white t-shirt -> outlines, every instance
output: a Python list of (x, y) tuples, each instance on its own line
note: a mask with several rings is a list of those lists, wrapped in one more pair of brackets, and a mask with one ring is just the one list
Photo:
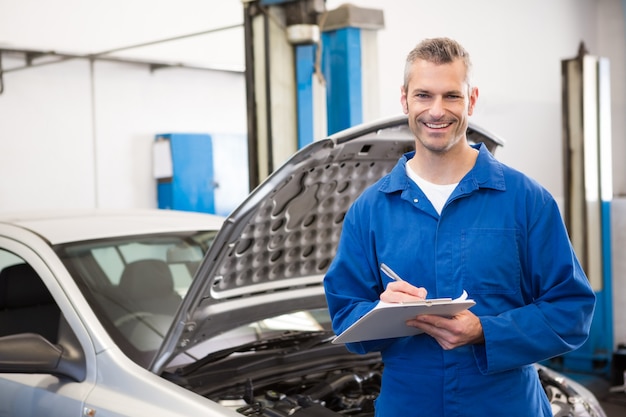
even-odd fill
[(416, 183), (420, 187), (436, 210), (438, 214), (441, 214), (443, 207), (458, 184), (458, 181), (457, 183), (441, 185), (432, 183), (418, 176), (410, 167), (408, 163), (406, 165), (406, 170), (408, 177)]

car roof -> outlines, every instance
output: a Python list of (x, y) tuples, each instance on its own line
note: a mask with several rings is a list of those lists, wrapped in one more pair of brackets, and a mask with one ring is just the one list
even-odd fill
[(87, 209), (83, 210), (64, 210), (10, 213), (0, 213), (0, 224), (10, 224), (30, 231), (37, 234), (53, 245), (65, 243), (124, 236), (201, 230), (219, 230), (223, 223), (224, 218), (220, 216), (202, 213), (157, 209), (126, 209), (120, 210)]

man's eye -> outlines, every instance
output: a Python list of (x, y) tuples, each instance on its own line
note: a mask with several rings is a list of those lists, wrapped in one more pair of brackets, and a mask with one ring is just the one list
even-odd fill
[(429, 97), (429, 95), (427, 94), (421, 93), (417, 93), (419, 94), (415, 94), (415, 97), (420, 99), (424, 99)]

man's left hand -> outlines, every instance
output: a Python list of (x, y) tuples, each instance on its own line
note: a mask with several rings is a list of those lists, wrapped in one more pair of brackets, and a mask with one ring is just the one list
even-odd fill
[(420, 315), (409, 321), (406, 324), (420, 329), (435, 339), (443, 349), (450, 350), (464, 345), (482, 343), (484, 342), (484, 336), (482, 326), (478, 317), (469, 311), (464, 311), (450, 318), (433, 315)]

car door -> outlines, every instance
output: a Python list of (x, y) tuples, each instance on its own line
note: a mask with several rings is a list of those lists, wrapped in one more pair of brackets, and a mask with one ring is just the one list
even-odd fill
[[(0, 355), (0, 409), (0, 416), (83, 416), (83, 403), (93, 386), (94, 374), (87, 371), (86, 361), (92, 362), (88, 356), (89, 350), (84, 348), (88, 339), (62, 290), (45, 260), (29, 247), (12, 239), (0, 236)], [(63, 347), (76, 360), (67, 367), (56, 367), (53, 372), (40, 372), (37, 366), (45, 368), (46, 355), (39, 354), (38, 346), (46, 348), (46, 352), (55, 352), (52, 346), (65, 345), (70, 338), (70, 344)], [(29, 360), (33, 366), (25, 366)]]

